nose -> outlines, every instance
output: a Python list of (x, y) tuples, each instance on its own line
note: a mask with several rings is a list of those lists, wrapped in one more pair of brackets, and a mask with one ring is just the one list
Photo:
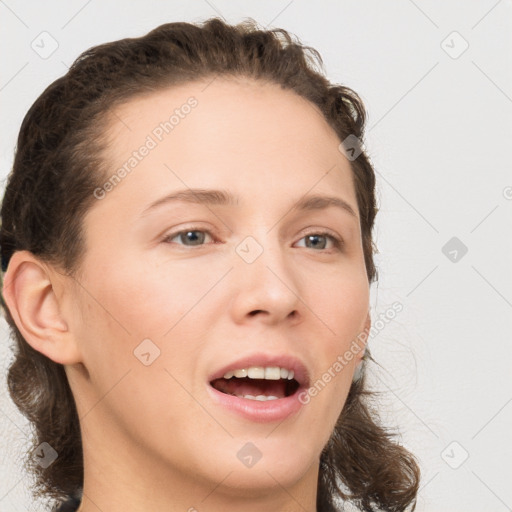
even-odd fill
[(252, 237), (248, 238), (238, 246), (234, 258), (234, 268), (232, 274), (234, 284), (233, 298), (231, 302), (231, 314), (235, 323), (243, 323), (249, 321), (259, 321), (269, 325), (276, 324), (286, 321), (296, 323), (301, 319), (303, 303), (300, 295), (299, 280), (284, 249), (278, 242), (274, 243), (267, 242), (271, 237), (266, 238), (265, 244), (261, 244)]

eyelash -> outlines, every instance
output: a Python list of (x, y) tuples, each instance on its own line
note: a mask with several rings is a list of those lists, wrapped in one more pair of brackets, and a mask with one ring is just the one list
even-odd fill
[[(341, 251), (344, 245), (343, 240), (332, 233), (333, 232), (322, 230), (324, 231), (312, 231), (305, 234), (299, 239), (302, 240), (307, 237), (315, 235), (318, 236), (325, 237), (331, 240), (334, 247), (330, 250), (334, 249), (340, 251)], [(213, 235), (208, 230), (191, 227), (168, 235), (163, 239), (163, 242), (171, 244), (171, 239), (172, 240), (182, 234), (185, 234), (189, 232), (201, 232), (206, 233), (214, 239)], [(204, 246), (205, 244), (194, 246), (187, 246), (183, 244), (177, 244), (182, 246), (191, 248)], [(318, 251), (329, 252), (330, 249), (322, 249)]]

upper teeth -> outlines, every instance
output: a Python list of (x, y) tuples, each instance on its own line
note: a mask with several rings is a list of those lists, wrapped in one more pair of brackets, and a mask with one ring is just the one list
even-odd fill
[(247, 377), (251, 379), (259, 379), (276, 380), (283, 379), (292, 380), (294, 377), (294, 371), (278, 367), (255, 367), (250, 367), (226, 372), (223, 377), (226, 379), (230, 379), (234, 376), (238, 378), (242, 378)]

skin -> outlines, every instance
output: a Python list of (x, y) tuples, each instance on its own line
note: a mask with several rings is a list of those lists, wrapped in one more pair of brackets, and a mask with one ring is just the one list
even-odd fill
[[(199, 104), (118, 184), (91, 207), (84, 220), (86, 250), (79, 272), (73, 279), (24, 251), (13, 255), (6, 278), (6, 300), (23, 335), (32, 346), (65, 367), (79, 412), (84, 450), (84, 497), (79, 512), (192, 511), (315, 511), (320, 454), (345, 403), (353, 373), (363, 354), (359, 353), (300, 413), (281, 422), (263, 423), (250, 422), (214, 404), (207, 392), (207, 376), (229, 362), (254, 352), (289, 353), (304, 361), (314, 383), (361, 332), (369, 330), (369, 286), (364, 264), (359, 217), (350, 163), (338, 149), (339, 138), (311, 103), (275, 85), (218, 78), (212, 82), (191, 83), (132, 100), (116, 109), (108, 133), (109, 144), (105, 158), (114, 173), (172, 111), (194, 96)], [(204, 205), (171, 201), (142, 214), (153, 203), (171, 193), (188, 188), (221, 189), (240, 196), (238, 205)], [(293, 211), (294, 202), (312, 193), (339, 197), (353, 207), (355, 216), (335, 207), (305, 212)], [(250, 265), (234, 250), (249, 235), (264, 249)], [(147, 367), (133, 353), (144, 339), (151, 339), (161, 354)], [(235, 455), (249, 441), (263, 454), (252, 468), (245, 467)], [(321, 238), (315, 247), (306, 236), (327, 230), (345, 241), (339, 250), (330, 238)], [(193, 229), (206, 238), (200, 246), (177, 233)]]

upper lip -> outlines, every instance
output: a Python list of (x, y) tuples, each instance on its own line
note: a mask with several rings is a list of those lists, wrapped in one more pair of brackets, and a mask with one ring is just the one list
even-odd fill
[(261, 367), (279, 367), (294, 371), (294, 379), (298, 382), (301, 387), (308, 387), (310, 379), (309, 372), (307, 368), (303, 362), (294, 356), (286, 354), (266, 354), (261, 353), (246, 356), (228, 363), (221, 368), (217, 370), (208, 377), (208, 383), (216, 379), (223, 377), (226, 372), (238, 369), (247, 368), (256, 366)]

